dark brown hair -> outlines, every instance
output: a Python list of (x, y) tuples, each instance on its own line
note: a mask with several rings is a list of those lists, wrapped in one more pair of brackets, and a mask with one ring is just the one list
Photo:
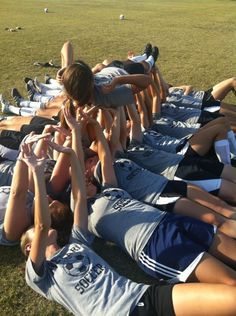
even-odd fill
[(66, 94), (72, 99), (78, 103), (78, 106), (83, 106), (89, 102), (91, 98), (92, 95), (94, 79), (93, 74), (90, 68), (87, 64), (82, 61), (78, 61), (78, 62), (71, 65), (66, 68), (63, 74), (62, 79), (62, 80)]

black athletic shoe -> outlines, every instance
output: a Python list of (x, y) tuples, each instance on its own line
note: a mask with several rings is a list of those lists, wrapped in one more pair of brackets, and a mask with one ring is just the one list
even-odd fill
[(26, 84), (26, 88), (28, 96), (30, 101), (34, 101), (33, 99), (34, 95), (36, 92), (33, 81), (31, 80), (29, 80)]
[(45, 75), (44, 79), (46, 84), (49, 84), (50, 83), (50, 79), (51, 79), (50, 75), (46, 74)]
[(23, 79), (26, 84), (31, 80), (32, 80), (32, 78), (26, 77)]
[(149, 43), (147, 43), (144, 50), (144, 54), (146, 54), (147, 58), (152, 54), (152, 45)]
[(155, 62), (156, 62), (159, 55), (159, 51), (158, 47), (154, 46), (152, 49), (152, 53), (151, 54), (153, 57)]
[(23, 100), (23, 98), (19, 92), (16, 88), (13, 88), (11, 92), (11, 95), (13, 99), (17, 106), (19, 106), (21, 101)]

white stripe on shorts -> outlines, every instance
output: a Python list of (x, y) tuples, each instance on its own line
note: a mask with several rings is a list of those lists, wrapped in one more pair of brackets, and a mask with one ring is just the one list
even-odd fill
[(183, 181), (187, 183), (190, 183), (195, 185), (203, 189), (208, 192), (214, 191), (220, 189), (222, 181), (222, 179), (217, 179), (199, 180), (187, 180), (179, 178), (175, 176), (174, 179), (174, 180)]
[(167, 276), (165, 277), (171, 278), (175, 277), (181, 273), (181, 271), (174, 269), (159, 263), (154, 260), (147, 255), (142, 251), (140, 254), (139, 259), (141, 263), (149, 269), (155, 272), (157, 272), (161, 274)]
[(159, 196), (156, 202), (154, 202), (158, 205), (167, 205), (175, 202), (181, 197), (180, 195), (176, 197), (165, 197)]

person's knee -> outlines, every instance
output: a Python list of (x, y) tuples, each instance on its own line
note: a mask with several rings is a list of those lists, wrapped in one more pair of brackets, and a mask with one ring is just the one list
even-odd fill
[(63, 45), (61, 51), (61, 56), (63, 57), (66, 52), (68, 52), (72, 51), (73, 48), (71, 43), (70, 41), (66, 41)]
[(232, 83), (234, 89), (236, 89), (236, 77), (232, 77), (231, 79)]

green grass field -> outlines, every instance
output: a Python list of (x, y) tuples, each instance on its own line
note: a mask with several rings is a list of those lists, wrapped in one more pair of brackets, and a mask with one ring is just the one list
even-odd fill
[[(160, 50), (160, 56), (158, 64), (165, 78), (172, 84), (191, 84), (200, 89), (206, 89), (220, 81), (236, 74), (236, 0), (147, 0), (143, 1), (137, 0), (91, 0), (87, 1), (69, 0), (32, 1), (28, 0), (0, 0), (0, 92), (10, 99), (10, 91), (15, 86), (26, 96), (23, 80), (24, 76), (37, 77), (42, 80), (45, 73), (55, 76), (56, 70), (51, 68), (42, 68), (32, 65), (36, 61), (46, 62), (53, 58), (55, 64), (60, 64), (60, 50), (64, 41), (71, 40), (75, 50), (75, 57), (79, 57), (92, 66), (96, 63), (106, 58), (125, 59), (128, 50), (133, 50), (137, 53), (141, 53), (147, 41), (157, 45)], [(69, 315), (64, 309), (55, 304), (48, 302), (32, 292), (25, 284), (24, 277), (24, 260), (18, 248), (7, 249), (0, 246), (0, 315), (54, 315)], [(98, 240), (95, 245), (95, 249), (103, 256), (121, 273), (137, 281), (152, 282), (118, 249), (112, 245), (107, 245)], [(23, 29), (13, 33), (4, 29), (19, 26)], [(226, 98), (228, 102), (235, 103), (235, 97), (231, 95)], [(118, 20), (120, 13), (125, 15), (125, 21)], [(46, 6), (50, 11), (46, 15), (43, 10)]]

